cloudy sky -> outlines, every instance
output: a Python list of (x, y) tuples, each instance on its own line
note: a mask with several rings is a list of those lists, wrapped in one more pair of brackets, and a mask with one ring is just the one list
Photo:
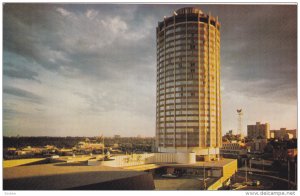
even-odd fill
[[(93, 136), (101, 134), (109, 136), (116, 134), (124, 136), (155, 136), (155, 102), (156, 68), (155, 28), (164, 15), (171, 15), (173, 11), (186, 5), (152, 5), (67, 4), (17, 4), (5, 4), (3, 12), (3, 134), (7, 136), (21, 135), (26, 136)], [(297, 5), (194, 5), (203, 11), (219, 17), (221, 24), (221, 70), (223, 134), (230, 129), (237, 130), (237, 120), (236, 109), (244, 108), (243, 127), (256, 121), (269, 122), (272, 130), (282, 127), (297, 128)]]

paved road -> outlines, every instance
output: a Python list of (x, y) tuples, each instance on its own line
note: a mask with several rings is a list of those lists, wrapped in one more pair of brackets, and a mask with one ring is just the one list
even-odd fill
[[(247, 179), (248, 182), (250, 182), (254, 180), (258, 180), (260, 181), (260, 185), (258, 186), (248, 186), (244, 188), (240, 189), (243, 190), (272, 190), (273, 183), (268, 180), (267, 180), (263, 178), (258, 178), (255, 176), (248, 174)], [(241, 183), (245, 182), (245, 173), (243, 172), (238, 172), (234, 179), (232, 183), (233, 184), (237, 182), (237, 183)]]
[[(258, 190), (289, 190), (288, 187), (288, 183), (284, 181), (267, 177), (262, 175), (257, 175), (254, 173), (252, 174), (248, 174), (248, 179), (251, 180), (258, 180), (261, 182), (262, 186), (263, 187), (257, 187)], [(240, 178), (245, 179), (245, 172), (238, 172), (237, 175)], [(256, 188), (254, 187), (246, 187), (248, 188), (244, 188), (244, 190), (253, 190)]]

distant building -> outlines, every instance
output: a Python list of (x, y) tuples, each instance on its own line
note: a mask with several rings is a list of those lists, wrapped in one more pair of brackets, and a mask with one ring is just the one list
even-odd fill
[(267, 139), (253, 139), (253, 141), (248, 142), (247, 145), (250, 150), (251, 153), (263, 153), (265, 148), (266, 147), (268, 142)]
[(58, 150), (58, 154), (62, 156), (69, 156), (74, 154), (73, 149), (67, 149), (63, 148)]
[(112, 148), (116, 149), (119, 148), (119, 144), (118, 143), (114, 143), (112, 147)]
[(122, 137), (119, 135), (114, 135), (114, 139), (120, 139)]
[(284, 136), (284, 140), (289, 140), (294, 138), (293, 135), (294, 134), (286, 133)]
[(270, 130), (270, 138), (279, 139), (293, 139), (297, 138), (297, 136), (296, 129), (288, 130), (285, 128), (280, 128), (280, 130)]
[(222, 137), (222, 141), (224, 142), (229, 141), (229, 142), (234, 141), (240, 141), (244, 140), (244, 137), (240, 134), (233, 134), (233, 132), (234, 131), (230, 130)]
[(223, 155), (229, 155), (227, 154), (236, 155), (242, 155), (247, 154), (247, 146), (243, 143), (239, 141), (232, 140), (231, 142), (224, 142), (223, 140), (222, 148), (220, 148), (220, 154)]
[(18, 150), (14, 147), (9, 147), (5, 149), (8, 151), (14, 151)]
[(56, 150), (57, 148), (53, 145), (47, 145), (43, 147), (45, 148), (43, 149), (48, 150)]
[(297, 149), (295, 148), (285, 149), (287, 148), (277, 148), (279, 149), (274, 149), (273, 152), (273, 159), (276, 160), (283, 161), (292, 160), (296, 158), (297, 154)]
[(75, 149), (82, 150), (97, 150), (102, 149), (104, 148), (104, 144), (102, 143), (95, 143), (83, 142), (84, 141), (80, 142), (75, 146)]
[(247, 137), (250, 139), (269, 139), (270, 137), (270, 127), (269, 123), (261, 124), (260, 122), (256, 122), (256, 124), (254, 125), (247, 125)]

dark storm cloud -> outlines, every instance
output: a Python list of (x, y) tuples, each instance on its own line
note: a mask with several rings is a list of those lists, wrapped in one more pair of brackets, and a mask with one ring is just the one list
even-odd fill
[[(121, 79), (130, 70), (149, 80), (153, 80), (154, 74), (148, 74), (155, 69), (155, 27), (158, 21), (162, 20), (163, 15), (171, 15), (173, 10), (187, 5), (62, 5), (11, 5), (5, 4), (4, 9), (4, 49), (20, 54), (37, 62), (45, 68), (64, 74), (68, 77), (86, 77), (97, 76), (100, 80)], [(247, 81), (251, 82), (263, 79), (273, 82), (266, 82), (261, 85), (250, 88), (236, 87), (243, 93), (253, 94), (258, 95), (263, 92), (269, 92), (269, 88), (273, 88), (273, 92), (281, 91), (283, 86), (296, 89), (296, 45), (297, 41), (296, 28), (296, 6), (279, 5), (196, 5), (206, 13), (210, 12), (215, 16), (219, 16), (222, 25), (221, 30), (221, 59), (223, 84), (229, 90), (231, 81)], [(124, 39), (134, 32), (138, 34), (149, 33), (140, 39)], [(119, 25), (119, 29), (108, 29), (112, 31), (117, 30), (117, 34), (113, 35), (105, 29), (114, 27), (106, 24), (110, 22)], [(85, 16), (88, 10), (100, 19), (91, 21)], [(289, 95), (295, 98), (296, 92)], [(145, 65), (141, 70), (140, 65)], [(11, 75), (18, 73), (10, 73), (6, 72)], [(147, 30), (143, 33), (141, 29)], [(59, 14), (59, 10), (64, 14)], [(116, 20), (107, 20), (111, 18)]]
[[(209, 12), (214, 16), (218, 16), (221, 23), (221, 74), (222, 84), (225, 88), (225, 93), (237, 92), (248, 97), (260, 97), (267, 100), (285, 103), (295, 103), (297, 99), (297, 5), (195, 5), (207, 14)], [(160, 6), (154, 5), (150, 5), (160, 17), (161, 22), (163, 14), (169, 16), (173, 10), (186, 6), (190, 7), (194, 5), (164, 5)], [(169, 13), (164, 10), (169, 9)], [(147, 12), (151, 12), (150, 8)]]
[[(112, 43), (101, 50), (92, 50), (86, 48), (93, 43), (88, 39), (91, 34), (95, 36), (102, 36), (100, 42), (107, 36), (95, 31), (99, 31), (88, 23), (75, 23), (60, 16), (55, 9), (62, 7), (81, 16), (88, 9), (98, 10), (101, 15), (121, 16), (124, 21), (128, 22), (130, 28), (135, 30), (142, 29), (147, 17), (152, 16), (152, 27), (169, 12), (185, 5), (64, 5), (11, 5), (5, 4), (4, 9), (4, 48), (31, 58), (39, 63), (47, 69), (57, 69), (64, 72), (60, 65), (69, 67), (68, 72), (72, 69), (78, 69), (89, 74), (94, 73), (97, 66), (103, 68), (103, 76), (107, 76), (106, 68), (112, 64), (116, 66), (121, 62), (127, 67), (131, 65), (138, 65), (143, 62), (145, 54), (150, 56), (149, 61), (154, 60), (155, 44), (154, 28), (147, 38), (138, 42), (127, 41), (127, 43), (117, 38), (113, 39)], [(224, 72), (230, 79), (249, 80), (265, 77), (274, 77), (274, 69), (279, 77), (283, 74), (289, 74), (295, 79), (295, 65), (296, 29), (296, 6), (278, 6), (262, 5), (258, 6), (198, 5), (206, 12), (211, 11), (213, 15), (218, 15), (222, 24), (222, 67), (233, 67), (235, 72)], [(69, 45), (63, 40), (68, 36), (72, 37), (76, 32), (81, 35), (73, 45)], [(53, 56), (60, 56), (54, 64), (48, 56), (50, 51)], [(89, 63), (91, 66), (82, 66)], [(132, 57), (137, 58), (132, 61)], [(72, 31), (79, 30), (79, 32)]]
[(5, 65), (3, 67), (3, 75), (14, 78), (25, 79), (39, 81), (36, 77), (38, 76), (38, 73), (34, 71), (27, 69), (23, 66), (17, 66), (16, 64), (8, 63), (4, 63)]
[(49, 18), (51, 7), (53, 6), (49, 5), (45, 6), (32, 4), (4, 4), (3, 29), (3, 41), (4, 39), (3, 47), (5, 51), (9, 51), (13, 53), (18, 54), (31, 60), (41, 64), (42, 66), (46, 66), (50, 69), (56, 67), (56, 65), (52, 63), (49, 64), (48, 55), (46, 54), (47, 44), (51, 42), (51, 38), (55, 38), (55, 36), (48, 37), (49, 32), (53, 29), (54, 22), (51, 20), (58, 21), (55, 16)]
[[(145, 65), (150, 65), (149, 69), (154, 66), (155, 60), (155, 43), (154, 28), (145, 27), (145, 24), (149, 23), (149, 18), (145, 17), (137, 20), (131, 21), (135, 18), (134, 13), (134, 6), (121, 6), (117, 6), (109, 12), (114, 18), (107, 16), (107, 9), (103, 7), (115, 7), (110, 5), (92, 6), (74, 6), (53, 5), (46, 9), (37, 9), (28, 5), (23, 10), (31, 14), (20, 14), (20, 5), (6, 5), (4, 11), (5, 12), (4, 23), (4, 49), (21, 55), (38, 63), (46, 69), (55, 71), (64, 74), (68, 77), (76, 77), (83, 76), (101, 78), (102, 80), (114, 78), (115, 73), (135, 69), (141, 74), (147, 75), (149, 72), (140, 71), (138, 66)], [(129, 38), (135, 31), (136, 28), (138, 37), (142, 29), (153, 31), (152, 32), (145, 32), (152, 36), (138, 38), (136, 37)], [(88, 17), (85, 16), (90, 9), (92, 14), (97, 14), (97, 20), (90, 21)], [(151, 23), (154, 23), (153, 16)], [(117, 31), (115, 34), (110, 31)]]
[[(296, 101), (297, 91), (297, 28), (297, 7), (284, 5), (280, 6), (261, 5), (259, 6), (224, 6), (224, 9), (219, 12), (215, 11), (219, 16), (222, 24), (221, 39), (221, 55), (222, 77), (224, 86), (227, 91), (237, 91), (248, 96), (269, 97), (277, 101), (284, 102), (288, 102), (292, 100)], [(233, 81), (237, 83), (241, 81), (239, 85), (232, 85)]]
[(35, 94), (28, 91), (13, 87), (9, 86), (4, 86), (3, 89), (3, 93), (6, 94), (12, 95), (20, 98), (24, 100), (27, 100), (34, 103), (41, 104), (43, 100), (44, 99)]

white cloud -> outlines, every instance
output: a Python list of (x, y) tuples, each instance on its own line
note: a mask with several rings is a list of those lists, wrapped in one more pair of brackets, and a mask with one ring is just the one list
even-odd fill
[(70, 12), (63, 8), (60, 7), (55, 10), (58, 12), (63, 16), (67, 16), (71, 15), (71, 12)]
[(101, 23), (106, 30), (114, 34), (119, 33), (124, 33), (128, 28), (127, 24), (126, 23), (126, 22), (121, 19), (119, 18), (121, 17), (115, 16), (117, 17), (109, 18), (108, 18), (101, 20)]
[(85, 14), (87, 18), (91, 19), (95, 18), (98, 14), (98, 11), (92, 9), (88, 9)]

